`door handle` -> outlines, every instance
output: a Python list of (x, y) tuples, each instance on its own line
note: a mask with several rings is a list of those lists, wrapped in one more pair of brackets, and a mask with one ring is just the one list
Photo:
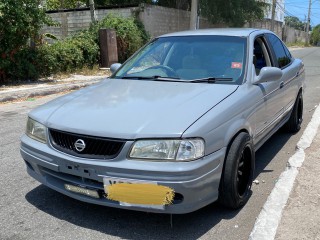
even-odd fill
[(280, 88), (281, 90), (284, 86), (284, 82), (281, 82), (280, 84)]

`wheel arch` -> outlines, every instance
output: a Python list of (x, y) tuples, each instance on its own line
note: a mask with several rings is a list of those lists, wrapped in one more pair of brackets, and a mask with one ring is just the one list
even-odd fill
[(239, 119), (230, 126), (228, 128), (226, 132), (224, 141), (227, 148), (227, 153), (230, 147), (230, 146), (236, 137), (242, 132), (248, 133), (252, 140), (253, 132), (250, 123), (244, 119)]
[[(227, 148), (225, 158), (223, 163), (221, 176), (219, 186), (219, 203), (229, 208), (236, 209), (243, 206), (247, 202), (251, 195), (250, 189), (254, 178), (255, 164), (255, 155), (253, 147), (252, 138), (249, 133), (246, 129), (241, 129), (231, 138)], [(239, 188), (242, 189), (241, 185), (234, 185), (235, 178), (233, 177), (234, 170), (239, 171), (240, 167), (239, 162), (247, 147), (250, 143), (250, 159), (247, 158), (251, 167), (249, 169), (246, 182), (247, 190), (243, 194), (243, 195), (239, 193)], [(246, 135), (241, 136), (242, 132)], [(236, 189), (237, 193), (233, 193)]]
[[(225, 162), (229, 151), (232, 144), (237, 136), (241, 133), (245, 133), (249, 134), (249, 135), (252, 141), (252, 135), (251, 135), (249, 130), (246, 128), (242, 128), (240, 129), (236, 132), (233, 135), (229, 140), (227, 145), (226, 146), (226, 150), (224, 160), (223, 162), (222, 173), (223, 174), (225, 166)], [(252, 152), (253, 156), (251, 157), (255, 158), (254, 154), (254, 148)], [(253, 146), (253, 143), (252, 144)]]

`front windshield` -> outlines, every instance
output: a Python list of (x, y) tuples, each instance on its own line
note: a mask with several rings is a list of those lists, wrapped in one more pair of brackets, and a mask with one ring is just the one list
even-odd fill
[(219, 80), (219, 83), (234, 84), (241, 84), (243, 79), (246, 56), (246, 38), (241, 37), (221, 36), (181, 36), (179, 37), (165, 37), (156, 39), (150, 43), (131, 58), (121, 68), (113, 77), (115, 78), (136, 79), (145, 79), (162, 78), (168, 81), (172, 79), (179, 79), (185, 81), (189, 81), (203, 79), (214, 79)]

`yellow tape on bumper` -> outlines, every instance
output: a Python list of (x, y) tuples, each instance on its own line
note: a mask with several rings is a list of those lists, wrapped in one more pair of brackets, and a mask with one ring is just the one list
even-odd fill
[(171, 204), (174, 198), (174, 190), (168, 187), (159, 185), (147, 184), (123, 183), (117, 183), (107, 187), (107, 199), (132, 204), (155, 205), (166, 205)]

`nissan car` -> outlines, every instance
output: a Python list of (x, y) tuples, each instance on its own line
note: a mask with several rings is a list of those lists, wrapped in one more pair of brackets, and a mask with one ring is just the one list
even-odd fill
[(26, 131), (21, 138), (21, 153), (29, 175), (51, 189), (78, 200), (103, 206), (158, 213), (182, 214), (194, 211), (216, 201), (228, 208), (239, 209), (250, 199), (255, 166), (255, 152), (280, 128), (292, 133), (300, 131), (303, 115), (303, 97), (305, 85), (305, 73), (303, 61), (293, 57), (283, 42), (272, 31), (257, 29), (234, 29), (230, 28), (187, 31), (163, 35), (152, 40), (124, 63), (111, 65), (112, 75), (96, 84), (60, 97), (31, 111), (28, 116)]

